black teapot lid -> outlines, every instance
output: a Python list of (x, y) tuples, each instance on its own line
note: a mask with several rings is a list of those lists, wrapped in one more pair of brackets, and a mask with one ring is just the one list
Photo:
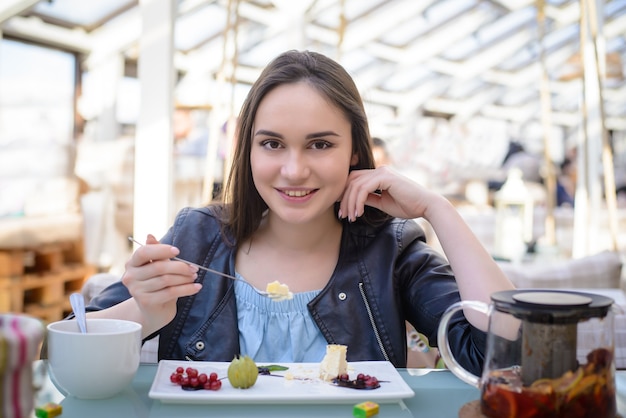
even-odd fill
[(572, 291), (544, 289), (520, 289), (497, 292), (491, 296), (495, 309), (501, 312), (508, 313), (519, 319), (541, 323), (572, 323), (595, 317), (605, 317), (614, 302), (611, 298), (602, 295)]

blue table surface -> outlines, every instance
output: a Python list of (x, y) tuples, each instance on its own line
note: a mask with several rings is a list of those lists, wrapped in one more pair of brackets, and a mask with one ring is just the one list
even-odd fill
[[(299, 404), (295, 405), (257, 404), (201, 404), (197, 405), (177, 404), (170, 404), (149, 398), (148, 394), (157, 370), (157, 364), (142, 364), (130, 386), (117, 396), (103, 400), (82, 400), (71, 397), (64, 397), (53, 385), (45, 372), (45, 362), (40, 361), (41, 390), (37, 393), (36, 405), (41, 405), (46, 402), (53, 402), (61, 404), (63, 408), (62, 418), (84, 417), (97, 418), (129, 418), (134, 417), (167, 418), (232, 417), (314, 417), (319, 418), (352, 417), (353, 404)], [(415, 395), (398, 403), (381, 403), (378, 418), (390, 417), (417, 418), (457, 418), (459, 410), (466, 403), (478, 399), (479, 390), (463, 382), (447, 370), (437, 370), (423, 374), (424, 369), (398, 369), (400, 375), (414, 391)], [(626, 371), (617, 371), (616, 375), (618, 411), (623, 415), (626, 410)]]

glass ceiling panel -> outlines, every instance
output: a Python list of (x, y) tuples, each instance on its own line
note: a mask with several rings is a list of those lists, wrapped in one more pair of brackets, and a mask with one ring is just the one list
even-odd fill
[(476, 33), (482, 43), (489, 43), (499, 38), (504, 36), (514, 30), (518, 30), (519, 28), (535, 21), (536, 15), (536, 9), (533, 7), (528, 7), (517, 12), (511, 13), (496, 20), (493, 23), (482, 28)]
[(382, 84), (382, 88), (389, 91), (393, 91), (402, 92), (414, 87), (420, 81), (426, 80), (434, 74), (429, 70), (427, 66), (421, 65), (416, 67), (395, 73), (394, 76), (389, 78)]
[(476, 0), (443, 0), (428, 8), (425, 14), (428, 20), (433, 27), (449, 19), (461, 10), (466, 10), (472, 7), (476, 4)]
[(175, 29), (175, 43), (177, 48), (186, 51), (197, 46), (208, 39), (222, 32), (226, 21), (226, 9), (215, 5), (209, 5), (177, 19)]
[(405, 22), (397, 26), (381, 37), (381, 40), (386, 43), (398, 47), (408, 45), (410, 41), (416, 39), (424, 30), (428, 25), (427, 21), (421, 16), (417, 16), (412, 19)]
[[(535, 95), (536, 82), (531, 82), (540, 69), (537, 65), (541, 48), (546, 50), (551, 73), (560, 74), (560, 68), (579, 47), (578, 0), (546, 0), (547, 12), (546, 34), (541, 45), (538, 40), (539, 32), (536, 19), (536, 2), (531, 0), (288, 0), (241, 0), (237, 44), (239, 81), (243, 84), (252, 82), (259, 69), (285, 49), (312, 49), (340, 59), (347, 70), (362, 82), (365, 90), (381, 94), (373, 98), (386, 106), (395, 106), (392, 102), (403, 95), (390, 93), (415, 92), (424, 96), (398, 102), (397, 107), (423, 106), (429, 98), (457, 99), (459, 103), (476, 95), (484, 97), (493, 88), (520, 88), (520, 92), (503, 98), (503, 103), (521, 104), (534, 100), (524, 94)], [(141, 17), (140, 0), (40, 0), (36, 6), (18, 13), (3, 24), (3, 32), (18, 39), (26, 36), (31, 42), (65, 46), (88, 57), (91, 38), (95, 49), (106, 43), (126, 57), (137, 58)], [(176, 67), (183, 73), (196, 73), (214, 76), (222, 64), (223, 34), (228, 0), (171, 0), (178, 8), (174, 38), (177, 54)], [(626, 0), (602, 0), (607, 52), (619, 52), (622, 67), (626, 50)], [(89, 30), (100, 24), (106, 26), (105, 19), (110, 22), (120, 36), (118, 41), (110, 42), (110, 35), (86, 34), (84, 43), (65, 40), (73, 35), (66, 28), (81, 27)], [(342, 6), (348, 23), (341, 55), (336, 51)], [(45, 22), (34, 30), (30, 39), (26, 20), (19, 16), (42, 16)], [(300, 12), (292, 16), (289, 11), (303, 8), (310, 4), (309, 15), (302, 19)], [(620, 102), (623, 109), (622, 89), (609, 99)], [(615, 85), (625, 81), (621, 78), (608, 85), (613, 92)], [(454, 83), (457, 76), (463, 81)]]
[(101, 21), (121, 9), (136, 3), (136, 0), (55, 0), (52, 2), (39, 2), (34, 9), (36, 13), (66, 22), (79, 26), (90, 26)]
[(347, 71), (351, 73), (355, 73), (360, 70), (374, 62), (372, 56), (367, 53), (361, 49), (354, 49), (345, 54), (341, 59), (341, 63)]

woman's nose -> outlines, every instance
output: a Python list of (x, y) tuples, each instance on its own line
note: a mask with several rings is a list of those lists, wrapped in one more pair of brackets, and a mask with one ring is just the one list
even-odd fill
[(281, 169), (281, 175), (289, 179), (295, 180), (307, 177), (310, 173), (309, 166), (305, 157), (302, 153), (296, 152), (290, 152), (286, 157)]

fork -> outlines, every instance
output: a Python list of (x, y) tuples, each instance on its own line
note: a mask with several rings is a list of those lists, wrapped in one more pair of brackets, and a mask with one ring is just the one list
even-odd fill
[[(234, 280), (244, 282), (260, 295), (267, 297), (274, 300), (282, 300), (286, 297), (280, 294), (274, 293), (269, 292), (258, 289), (247, 281), (245, 279), (221, 272), (217, 270), (211, 269), (195, 263), (182, 259), (178, 257), (172, 257), (171, 260), (176, 260), (209, 272)], [(145, 245), (135, 239), (131, 235), (127, 238), (140, 246), (144, 246)]]

